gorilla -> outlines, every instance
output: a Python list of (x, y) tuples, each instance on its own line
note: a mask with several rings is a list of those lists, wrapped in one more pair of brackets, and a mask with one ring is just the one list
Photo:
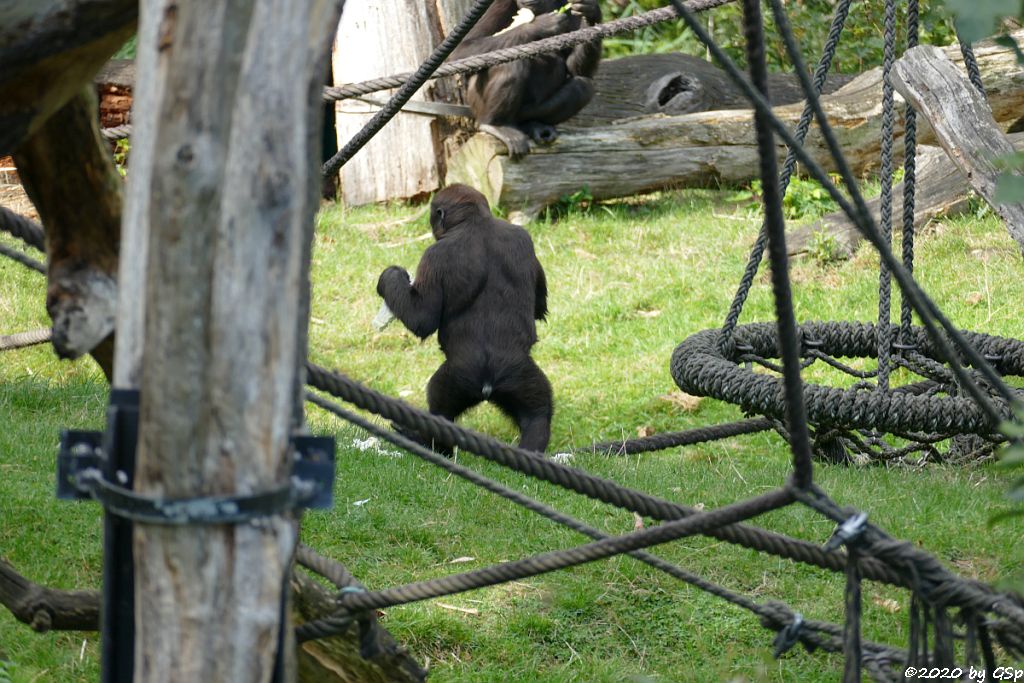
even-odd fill
[[(438, 192), (431, 203), (430, 222), (435, 241), (424, 253), (413, 278), (400, 266), (389, 266), (379, 277), (376, 290), (390, 310), (411, 332), (424, 339), (436, 331), (445, 360), (428, 382), (427, 397), (430, 412), (453, 421), (470, 408), (488, 399), (518, 424), (521, 448), (542, 452), (548, 445), (553, 408), (552, 389), (546, 376), (529, 355), (537, 339), (535, 320), (543, 320), (547, 312), (547, 291), (545, 275), (527, 230), (494, 217), (483, 194), (465, 185), (453, 185)], [(439, 451), (450, 452), (451, 444), (433, 444)], [(426, 442), (418, 434), (411, 437)]]
[[(601, 41), (597, 40), (561, 51), (499, 65), (471, 75), (468, 80), (467, 98), (469, 106), (481, 129), (499, 138), (507, 146), (510, 158), (519, 159), (529, 151), (529, 139), (547, 144), (558, 137), (554, 126), (577, 114), (592, 98), (594, 93), (593, 79), (600, 59)], [(452, 59), (460, 59), (557, 35), (602, 22), (598, 0), (501, 0), (496, 0), (452, 54)], [(532, 12), (535, 17), (525, 24), (512, 23), (517, 10)]]

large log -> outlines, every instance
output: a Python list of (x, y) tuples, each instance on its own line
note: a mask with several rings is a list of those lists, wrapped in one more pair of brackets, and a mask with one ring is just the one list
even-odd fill
[(76, 358), (90, 351), (109, 379), (112, 373), (113, 355), (112, 337), (117, 300), (116, 280), (121, 214), (121, 179), (114, 166), (108, 149), (99, 132), (96, 95), (92, 84), (79, 86), (79, 93), (53, 115), (17, 149), (14, 158), (22, 184), (37, 210), (45, 228), (48, 261), (46, 307), (53, 323), (53, 347), (61, 358)]
[(940, 144), (977, 193), (985, 199), (1004, 220), (1011, 235), (1024, 250), (1024, 203), (1000, 204), (995, 201), (996, 182), (1000, 172), (995, 162), (1014, 153), (1013, 145), (998, 126), (984, 97), (939, 49), (930, 46), (920, 46), (910, 49), (894, 66), (892, 80), (897, 91), (918, 110), (931, 125)]
[(11, 153), (23, 140), (40, 128), (49, 117), (66, 104), (126, 40), (135, 28), (138, 6), (134, 0), (14, 0), (0, 4), (0, 156)]
[[(608, 126), (562, 130), (562, 136), (550, 147), (536, 147), (519, 162), (509, 161), (504, 146), (489, 135), (479, 134), (470, 139), (450, 161), (446, 183), (463, 182), (479, 188), (492, 203), (498, 202), (522, 219), (534, 216), (544, 207), (585, 186), (596, 199), (626, 196), (668, 187), (697, 187), (749, 181), (756, 175), (758, 166), (752, 112), (748, 110), (705, 111), (677, 116), (652, 115), (629, 118)], [(879, 156), (881, 71), (877, 69), (865, 73), (821, 100), (849, 164), (860, 174), (876, 168)], [(976, 52), (995, 119), (1007, 128), (1019, 119), (1024, 103), (1021, 68), (1012, 49), (988, 43), (977, 46)], [(828, 169), (835, 168), (820, 135), (814, 127), (805, 145), (811, 155)], [(784, 122), (795, 126), (803, 106), (798, 103), (776, 107), (773, 112)], [(929, 126), (919, 126), (922, 144), (935, 139)], [(903, 104), (900, 100), (896, 136), (901, 137)], [(961, 60), (958, 49), (951, 47), (944, 50), (954, 61)], [(778, 144), (778, 157), (785, 156), (785, 146)], [(1024, 31), (1015, 36), (1024, 40)]]
[(95, 591), (68, 591), (44, 587), (30, 581), (19, 573), (8, 563), (0, 557), (0, 604), (7, 608), (18, 620), (41, 632), (52, 630), (97, 630), (99, 621), (100, 594)]

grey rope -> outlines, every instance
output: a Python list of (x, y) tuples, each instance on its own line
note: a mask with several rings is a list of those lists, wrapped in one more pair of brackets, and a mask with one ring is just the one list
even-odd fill
[(49, 341), (52, 337), (52, 332), (51, 328), (39, 328), (39, 329), (8, 335), (0, 335), (0, 351), (14, 350), (41, 344)]

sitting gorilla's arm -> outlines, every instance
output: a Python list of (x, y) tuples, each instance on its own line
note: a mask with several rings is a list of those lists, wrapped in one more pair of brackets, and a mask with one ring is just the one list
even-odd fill
[[(577, 77), (593, 78), (596, 73), (601, 56), (602, 46), (601, 39), (576, 45), (566, 61), (567, 69), (572, 76)], [(584, 25), (594, 26), (602, 22), (602, 13), (597, 0), (573, 0), (571, 9), (573, 14), (582, 16)]]
[(425, 338), (438, 330), (441, 320), (443, 299), (441, 286), (430, 248), (422, 258), (416, 273), (415, 284), (411, 283), (407, 270), (398, 266), (390, 266), (382, 272), (377, 284), (377, 291), (394, 314), (409, 330), (421, 338)]

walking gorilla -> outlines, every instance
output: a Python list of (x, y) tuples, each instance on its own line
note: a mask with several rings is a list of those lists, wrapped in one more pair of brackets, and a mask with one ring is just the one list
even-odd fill
[[(544, 320), (547, 311), (545, 275), (527, 230), (494, 217), (483, 194), (465, 185), (453, 185), (438, 192), (431, 205), (430, 222), (436, 242), (423, 253), (413, 281), (402, 267), (390, 266), (380, 275), (376, 290), (397, 318), (413, 333), (424, 339), (437, 330), (439, 343), (446, 359), (428, 382), (427, 395), (430, 412), (454, 421), (460, 414), (485, 400), (489, 400), (516, 422), (520, 430), (520, 447), (543, 452), (549, 441), (553, 405), (551, 384), (530, 356), (530, 349), (537, 340), (535, 320)], [(450, 451), (451, 444), (434, 444), (441, 450)]]
[[(471, 75), (468, 80), (467, 101), (481, 129), (499, 138), (507, 146), (510, 158), (517, 159), (528, 153), (530, 137), (539, 143), (550, 143), (558, 136), (554, 126), (577, 114), (592, 98), (594, 90), (592, 79), (597, 70), (601, 51), (601, 40), (596, 40), (561, 51), (499, 65)], [(451, 58), (458, 59), (518, 45), (576, 30), (581, 27), (601, 23), (602, 16), (597, 0), (569, 0), (569, 11), (559, 11), (568, 3), (560, 0), (496, 0), (453, 53)], [(512, 23), (517, 10), (532, 12), (536, 17), (520, 26)]]

